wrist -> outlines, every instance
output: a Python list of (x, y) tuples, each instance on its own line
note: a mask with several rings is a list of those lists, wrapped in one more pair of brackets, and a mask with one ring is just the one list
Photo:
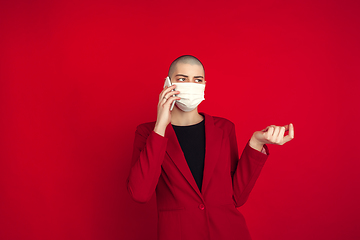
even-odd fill
[(153, 131), (158, 134), (164, 137), (165, 135), (165, 129), (167, 128), (158, 125), (156, 124)]
[(264, 143), (258, 141), (254, 136), (255, 135), (253, 135), (250, 140), (249, 142), (249, 146), (258, 151), (261, 151), (263, 147)]

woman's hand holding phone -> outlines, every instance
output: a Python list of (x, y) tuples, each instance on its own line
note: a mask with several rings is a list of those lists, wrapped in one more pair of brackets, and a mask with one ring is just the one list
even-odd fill
[(180, 100), (181, 98), (174, 95), (181, 93), (178, 91), (172, 91), (177, 86), (173, 85), (169, 87), (166, 86), (162, 91), (159, 96), (159, 100), (157, 108), (157, 119), (154, 130), (157, 133), (162, 136), (165, 136), (165, 130), (167, 126), (171, 121), (171, 113), (170, 108), (172, 104), (172, 102), (176, 100)]

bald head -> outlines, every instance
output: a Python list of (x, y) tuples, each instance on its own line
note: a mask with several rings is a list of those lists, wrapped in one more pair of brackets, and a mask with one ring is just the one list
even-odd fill
[(200, 61), (200, 60), (195, 57), (191, 55), (183, 55), (174, 60), (171, 64), (169, 68), (168, 76), (172, 76), (176, 68), (177, 64), (181, 63), (184, 64), (196, 65), (201, 66), (204, 71), (204, 69), (203, 65)]

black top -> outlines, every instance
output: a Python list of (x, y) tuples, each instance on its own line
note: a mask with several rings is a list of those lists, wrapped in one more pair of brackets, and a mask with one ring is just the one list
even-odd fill
[(201, 191), (202, 182), (203, 176), (204, 165), (205, 155), (205, 122), (204, 120), (196, 124), (188, 126), (178, 126), (172, 125), (175, 132), (180, 145), (191, 172), (200, 191)]

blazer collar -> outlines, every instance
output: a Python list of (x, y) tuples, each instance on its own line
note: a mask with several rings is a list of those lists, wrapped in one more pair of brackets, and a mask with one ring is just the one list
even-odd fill
[(200, 112), (200, 114), (204, 116), (205, 120), (205, 160), (204, 165), (203, 180), (201, 192), (200, 191), (189, 168), (179, 143), (175, 132), (171, 124), (168, 125), (165, 132), (165, 135), (168, 139), (167, 147), (166, 151), (169, 156), (182, 174), (192, 187), (202, 199), (212, 175), (219, 157), (223, 131), (219, 127), (215, 126), (213, 117), (207, 114)]

